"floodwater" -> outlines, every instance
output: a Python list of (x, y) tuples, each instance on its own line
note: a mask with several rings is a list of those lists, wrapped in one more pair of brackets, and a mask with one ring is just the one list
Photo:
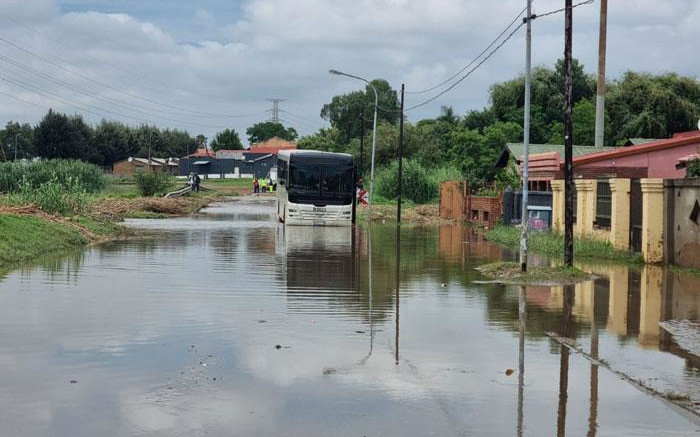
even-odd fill
[[(700, 311), (700, 279), (657, 267), (581, 266), (600, 278), (569, 287), (520, 287), (484, 283), (474, 266), (516, 256), (459, 226), (401, 227), (400, 253), (396, 254), (396, 226), (373, 225), (371, 229), (283, 228), (274, 221), (274, 202), (244, 199), (212, 206), (192, 217), (162, 220), (132, 220), (129, 225), (146, 229), (143, 236), (44, 259), (34, 265), (0, 274), (0, 436), (496, 436), (509, 435), (548, 436), (700, 436), (700, 360), (696, 354)], [(680, 406), (652, 393), (662, 393), (679, 402)], [(548, 262), (533, 257), (531, 264)]]

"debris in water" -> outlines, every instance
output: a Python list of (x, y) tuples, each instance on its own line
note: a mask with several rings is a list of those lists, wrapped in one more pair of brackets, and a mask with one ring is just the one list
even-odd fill
[(278, 344), (276, 345), (275, 346), (276, 349), (280, 349), (283, 347), (279, 344)]
[(264, 320), (258, 320), (258, 323), (265, 323), (268, 321)]
[(441, 286), (442, 287), (447, 287), (447, 284), (446, 283), (442, 283)]
[(508, 368), (507, 370), (506, 368), (505, 375), (508, 376), (509, 376), (513, 374), (514, 373), (514, 369), (510, 368)]
[(355, 332), (359, 334), (363, 334), (367, 332), (363, 330), (356, 330)]
[(323, 375), (331, 375), (337, 373), (337, 369), (330, 367), (326, 368), (324, 368), (323, 373)]
[(70, 383), (73, 384), (77, 383), (77, 380), (70, 380)]

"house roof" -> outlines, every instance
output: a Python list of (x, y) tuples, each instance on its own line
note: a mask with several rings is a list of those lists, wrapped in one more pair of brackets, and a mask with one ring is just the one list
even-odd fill
[[(252, 145), (247, 151), (251, 152), (260, 153), (271, 153), (276, 154), (280, 150), (284, 150), (297, 149), (297, 144), (277, 137), (274, 137), (267, 140)], [(259, 151), (264, 149), (264, 152)]]
[(199, 148), (192, 154), (187, 156), (190, 157), (209, 157), (213, 158), (216, 157), (216, 152), (210, 149), (206, 148)]
[[(548, 144), (529, 144), (529, 155), (554, 152), (558, 152), (563, 159), (564, 145)], [(575, 157), (592, 153), (616, 149), (612, 147), (606, 147), (584, 146), (574, 145), (572, 148), (573, 156)], [(505, 146), (512, 156), (516, 158), (519, 162), (524, 155), (524, 144), (520, 143), (510, 143)]]
[(642, 138), (628, 138), (626, 142), (624, 144), (625, 146), (629, 146), (643, 144), (651, 142), (658, 141), (658, 139)]
[(683, 146), (696, 143), (700, 143), (700, 131), (692, 131), (674, 135), (672, 139), (659, 140), (628, 147), (616, 148), (610, 150), (593, 153), (582, 156), (574, 157), (573, 162), (574, 166), (610, 159), (634, 155)]
[[(158, 166), (165, 166), (163, 165), (172, 166), (179, 166), (179, 158), (156, 158), (152, 157), (150, 160), (150, 165), (155, 167)], [(149, 158), (131, 157), (127, 159), (119, 161), (118, 162), (126, 161), (140, 163), (140, 164), (149, 165)]]

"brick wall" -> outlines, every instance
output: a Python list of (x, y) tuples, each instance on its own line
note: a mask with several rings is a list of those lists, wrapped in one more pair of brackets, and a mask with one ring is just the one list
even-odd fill
[(482, 226), (493, 227), (503, 214), (503, 201), (502, 196), (498, 197), (488, 197), (472, 196), (468, 195), (468, 182), (446, 181), (441, 183), (440, 190), (440, 217), (455, 220), (465, 220)]
[(491, 228), (495, 226), (497, 221), (499, 220), (503, 212), (503, 206), (502, 197), (491, 197), (467, 196), (467, 200), (466, 219), (473, 223)]

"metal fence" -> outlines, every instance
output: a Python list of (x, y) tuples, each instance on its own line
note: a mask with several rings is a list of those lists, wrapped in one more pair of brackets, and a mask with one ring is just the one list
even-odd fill
[(600, 228), (610, 228), (611, 224), (611, 217), (612, 195), (609, 182), (608, 180), (598, 180), (597, 185), (597, 195), (595, 224)]
[[(503, 205), (503, 210), (504, 224), (509, 225), (515, 225), (521, 223), (522, 219), (522, 191), (513, 191), (509, 188), (504, 192)], [(552, 207), (552, 192), (532, 191), (528, 192), (528, 206), (537, 208), (541, 207), (550, 208)], [(548, 225), (551, 227), (551, 221)]]

